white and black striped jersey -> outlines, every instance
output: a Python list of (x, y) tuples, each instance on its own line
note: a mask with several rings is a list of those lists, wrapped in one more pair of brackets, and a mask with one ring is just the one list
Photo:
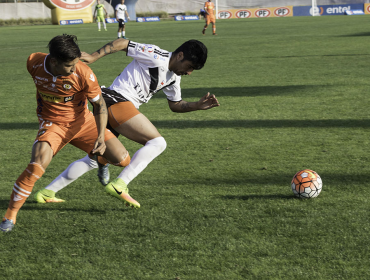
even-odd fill
[(117, 14), (116, 15), (118, 19), (124, 19), (122, 20), (126, 21), (126, 14), (127, 8), (125, 4), (117, 4), (115, 8), (115, 9), (117, 12)]
[(169, 61), (172, 53), (161, 49), (158, 46), (146, 44), (142, 44), (130, 41), (128, 45), (127, 56), (134, 58), (134, 59), (113, 82), (109, 89), (110, 89), (118, 93), (130, 101), (138, 108), (142, 104), (148, 102), (154, 94), (161, 90), (166, 94), (168, 100), (173, 101), (181, 101), (181, 90), (180, 85), (181, 77), (168, 69), (169, 65)]

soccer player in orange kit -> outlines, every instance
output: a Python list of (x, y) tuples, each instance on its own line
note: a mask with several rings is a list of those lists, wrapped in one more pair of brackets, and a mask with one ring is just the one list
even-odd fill
[(204, 36), (205, 34), (205, 32), (209, 24), (212, 23), (212, 31), (213, 35), (217, 35), (216, 32), (216, 25), (215, 10), (214, 12), (215, 8), (214, 3), (211, 2), (211, 0), (208, 0), (205, 4), (204, 9), (206, 13), (206, 23), (202, 32)]
[[(76, 41), (76, 36), (63, 34), (55, 37), (49, 42), (49, 54), (39, 52), (31, 54), (27, 61), (27, 68), (36, 86), (37, 114), (40, 126), (33, 145), (30, 163), (15, 182), (8, 208), (0, 225), (0, 231), (8, 232), (13, 229), (18, 212), (30, 195), (37, 180), (41, 178), (53, 157), (68, 143), (86, 152), (88, 155), (79, 162), (77, 169), (93, 169), (97, 167), (97, 163), (92, 157), (103, 155), (111, 163), (118, 166), (127, 166), (130, 162), (130, 156), (119, 140), (106, 128), (108, 115), (106, 105), (102, 95), (101, 89), (95, 76), (89, 66), (80, 61), (81, 53)], [(62, 202), (63, 200), (58, 199), (53, 196), (44, 196), (45, 202)], [(89, 111), (87, 101), (91, 102), (94, 108), (94, 115)]]

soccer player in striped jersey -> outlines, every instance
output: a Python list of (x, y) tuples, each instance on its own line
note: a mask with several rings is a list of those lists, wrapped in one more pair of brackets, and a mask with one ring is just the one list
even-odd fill
[[(90, 55), (83, 52), (82, 59), (89, 64), (105, 56), (122, 50), (134, 59), (113, 82), (109, 88), (102, 88), (103, 95), (108, 108), (108, 127), (116, 136), (120, 134), (131, 140), (143, 145), (133, 156), (129, 165), (112, 182), (108, 183), (109, 178), (100, 181), (105, 185), (108, 193), (124, 201), (124, 203), (136, 208), (141, 207), (138, 202), (133, 203), (121, 194), (127, 190), (127, 185), (146, 168), (148, 164), (163, 152), (166, 147), (166, 142), (157, 129), (139, 110), (140, 105), (148, 102), (154, 94), (162, 90), (167, 97), (169, 107), (172, 111), (181, 113), (202, 110), (207, 110), (219, 106), (219, 102), (214, 95), (207, 93), (198, 102), (188, 102), (182, 99), (180, 82), (182, 75), (189, 75), (195, 70), (200, 70), (205, 64), (207, 57), (207, 47), (198, 40), (191, 40), (184, 43), (173, 52), (169, 52), (154, 45), (136, 43), (122, 38), (109, 43)], [(70, 170), (74, 170), (75, 161), (45, 189), (57, 192), (85, 173), (81, 171), (77, 177), (76, 171), (74, 177), (69, 176)], [(101, 169), (108, 168), (101, 165)]]
[(125, 28), (126, 16), (129, 21), (130, 19), (129, 15), (127, 11), (127, 6), (123, 3), (125, 3), (125, 0), (121, 0), (121, 3), (116, 5), (115, 9), (115, 13), (116, 19), (119, 25), (118, 30), (118, 38), (122, 37), (121, 36), (126, 39), (125, 32)]
[[(87, 153), (89, 155), (76, 162), (75, 169), (70, 173), (87, 171), (98, 167), (97, 162), (93, 159), (94, 155), (104, 155), (113, 165), (125, 166), (129, 164), (131, 158), (122, 144), (106, 127), (108, 117), (106, 104), (102, 96), (101, 89), (93, 72), (87, 65), (80, 61), (81, 52), (76, 42), (76, 36), (64, 34), (53, 38), (49, 43), (49, 54), (39, 52), (31, 54), (27, 61), (27, 68), (34, 81), (36, 88), (37, 109), (36, 110), (40, 125), (35, 141), (32, 148), (32, 153), (30, 162), (14, 184), (8, 208), (0, 225), (0, 230), (6, 232), (11, 231), (16, 223), (17, 214), (31, 193), (35, 183), (41, 178), (52, 159), (65, 145), (69, 143)], [(46, 190), (41, 202), (64, 202), (62, 200), (55, 198), (55, 193)], [(94, 105), (94, 116), (89, 110), (87, 106), (87, 99)]]

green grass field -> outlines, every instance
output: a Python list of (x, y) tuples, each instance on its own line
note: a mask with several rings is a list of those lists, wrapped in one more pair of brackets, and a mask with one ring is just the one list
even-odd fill
[[(370, 279), (369, 226), (369, 159), (369, 140), (370, 136), (369, 103), (370, 16), (331, 16), (233, 20), (218, 20), (217, 25), (218, 36), (212, 36), (210, 28), (202, 37), (203, 21), (144, 23), (128, 22), (126, 33), (132, 41), (155, 44), (171, 52), (187, 39), (199, 39), (209, 47), (209, 58), (204, 68), (182, 79), (183, 99), (194, 102), (209, 91), (217, 96), (221, 106), (209, 111), (175, 114), (170, 111), (164, 94), (160, 93), (140, 109), (156, 126), (167, 141), (167, 150), (129, 185), (131, 195), (141, 203), (141, 209), (135, 210), (125, 207), (116, 199), (106, 195), (93, 170), (57, 194), (67, 203), (54, 205), (38, 205), (31, 196), (19, 213), (16, 226), (10, 234), (0, 234), (0, 279), (84, 279), (216, 280), (261, 279)], [(117, 25), (108, 25), (108, 32), (98, 32), (95, 23), (71, 26), (0, 27), (1, 69), (0, 96), (3, 104), (0, 113), (0, 159), (0, 211), (5, 213), (14, 182), (29, 162), (31, 149), (38, 127), (35, 111), (35, 88), (26, 68), (27, 57), (34, 52), (47, 52), (47, 43), (53, 36), (65, 33), (78, 35), (81, 50), (91, 52), (117, 37)], [(289, 183), (296, 172), (305, 168), (316, 170), (323, 178), (323, 190), (318, 198), (307, 200), (295, 199)], [(101, 84), (108, 86), (131, 60), (123, 52), (108, 56), (91, 65)], [(47, 185), (74, 160), (84, 156), (83, 152), (68, 145), (55, 157), (44, 175), (35, 185), (34, 192)], [(132, 156), (140, 146), (121, 137), (122, 141)], [(114, 166), (110, 171), (115, 178), (121, 170)]]

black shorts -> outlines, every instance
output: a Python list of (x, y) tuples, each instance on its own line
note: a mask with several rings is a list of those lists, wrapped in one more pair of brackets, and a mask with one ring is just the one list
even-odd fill
[(125, 23), (123, 19), (119, 19), (118, 21), (120, 29), (121, 28), (125, 26)]

